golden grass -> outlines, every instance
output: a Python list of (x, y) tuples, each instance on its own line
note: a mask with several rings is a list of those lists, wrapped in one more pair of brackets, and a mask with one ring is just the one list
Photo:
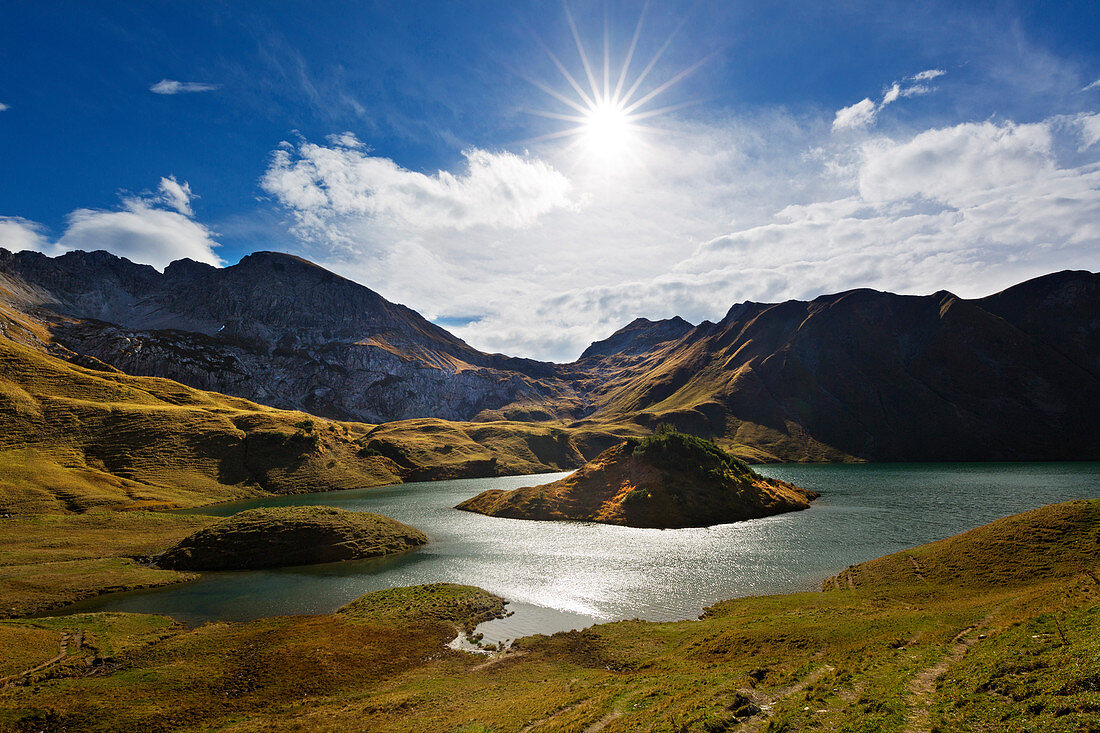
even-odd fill
[[(443, 648), (464, 602), (481, 598), (477, 589), (460, 589), (453, 609), (446, 597), (417, 587), (368, 595), (336, 615), (267, 619), (245, 624), (214, 624), (173, 635), (151, 646), (132, 647), (116, 665), (92, 677), (70, 676), (0, 693), (0, 729), (65, 728), (76, 730), (385, 731), (684, 731), (695, 733), (730, 730), (757, 705), (768, 710), (748, 720), (760, 730), (904, 731), (923, 708), (935, 730), (1087, 730), (1100, 724), (1096, 624), (1100, 608), (1095, 554), (1089, 566), (1073, 571), (1098, 528), (1097, 502), (1050, 506), (924, 548), (926, 558), (962, 554), (966, 572), (933, 574), (924, 582), (899, 583), (901, 557), (876, 561), (883, 569), (856, 573), (868, 583), (841, 591), (738, 599), (715, 605), (701, 620), (672, 623), (618, 622), (581, 631), (522, 639), (509, 653), (488, 659)], [(971, 645), (970, 653), (947, 666), (943, 682), (921, 697), (914, 692), (914, 681), (937, 667), (957, 645), (961, 631)], [(72, 627), (84, 621), (56, 619)]]
[(511, 422), (459, 423), (431, 419), (403, 421), (379, 426), (323, 420), (299, 412), (279, 410), (224, 395), (193, 389), (169, 380), (80, 367), (5, 338), (0, 338), (0, 514), (83, 512), (96, 507), (119, 509), (184, 507), (274, 493), (296, 493), (377, 486), (411, 480), (542, 472), (575, 467), (606, 438), (599, 432)]

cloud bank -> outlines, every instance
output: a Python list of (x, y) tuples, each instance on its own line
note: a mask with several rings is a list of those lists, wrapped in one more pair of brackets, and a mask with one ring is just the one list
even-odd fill
[(218, 245), (210, 229), (193, 219), (191, 201), (194, 197), (188, 184), (178, 182), (173, 176), (160, 179), (158, 190), (154, 193), (124, 196), (118, 210), (78, 209), (67, 215), (65, 231), (54, 241), (48, 237), (46, 228), (39, 224), (22, 218), (0, 217), (0, 246), (13, 251), (34, 250), (53, 256), (72, 250), (106, 250), (135, 262), (152, 265), (160, 270), (176, 259), (187, 258), (218, 266), (224, 263), (214, 252)]
[[(262, 186), (283, 206), (303, 240), (304, 254), (429, 316), (461, 323), (452, 330), (480, 349), (558, 360), (574, 359), (585, 346), (638, 316), (657, 318), (681, 315), (693, 321), (720, 318), (735, 302), (803, 299), (860, 286), (920, 294), (945, 289), (973, 298), (1067, 265), (1100, 270), (1100, 115), (1055, 116), (1025, 124), (1006, 120), (963, 123), (885, 135), (836, 136), (829, 121), (774, 113), (677, 123), (637, 151), (638, 164), (612, 173), (577, 166), (567, 150), (546, 149), (525, 156), (469, 151), (460, 170), (424, 175), (375, 156), (354, 138), (281, 147), (274, 154)], [(930, 70), (899, 92), (932, 78)]]

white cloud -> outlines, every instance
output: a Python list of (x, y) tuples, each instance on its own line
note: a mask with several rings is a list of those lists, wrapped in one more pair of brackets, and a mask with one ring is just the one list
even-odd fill
[(1082, 88), (1082, 91), (1087, 91), (1100, 88), (1100, 79), (1098, 79)]
[(869, 97), (848, 107), (843, 108), (837, 111), (833, 123), (833, 130), (850, 129), (869, 126), (874, 119), (877, 109), (876, 105)]
[(4, 103), (0, 103), (0, 112), (9, 110), (11, 106)]
[(404, 169), (389, 159), (375, 156), (350, 133), (330, 138), (331, 147), (303, 142), (296, 147), (286, 144), (274, 152), (271, 164), (261, 180), (262, 188), (295, 214), (299, 232), (346, 240), (346, 223), (355, 226), (366, 218), (380, 225), (412, 230), (437, 229), (465, 230), (473, 227), (520, 228), (533, 224), (539, 217), (555, 209), (571, 207), (570, 184), (567, 178), (542, 160), (505, 152), (495, 153), (477, 149), (465, 150), (466, 170), (457, 174), (442, 170), (431, 176)]
[(865, 98), (861, 101), (837, 111), (833, 123), (833, 130), (857, 129), (869, 127), (883, 108), (901, 98), (923, 95), (934, 91), (933, 87), (918, 82), (928, 81), (946, 74), (942, 69), (929, 69), (910, 76), (899, 82), (892, 83), (883, 94), (881, 101), (877, 104), (869, 98)]
[(168, 95), (173, 95), (183, 93), (191, 93), (217, 90), (221, 85), (196, 82), (182, 82), (174, 80), (164, 79), (150, 86), (150, 91), (157, 94)]
[(916, 197), (934, 200), (950, 205), (961, 205), (992, 190), (1048, 174), (1054, 167), (1051, 130), (1048, 124), (1017, 125), (1010, 123), (999, 125), (987, 122), (965, 124), (924, 132), (901, 144), (885, 139), (866, 144), (864, 151), (864, 161), (859, 177), (859, 191), (866, 201), (877, 202)]
[(1077, 118), (1077, 123), (1079, 124), (1082, 141), (1081, 151), (1094, 145), (1100, 141), (1100, 114), (1094, 114), (1090, 115), (1084, 115)]
[(159, 188), (161, 201), (180, 214), (189, 217), (194, 216), (190, 203), (194, 196), (188, 183), (178, 183), (173, 175), (160, 180)]
[[(1040, 123), (970, 123), (930, 130), (896, 140), (881, 138), (852, 149), (845, 144), (829, 148), (817, 165), (803, 157), (801, 189), (757, 191), (764, 201), (804, 200), (779, 206), (765, 219), (702, 239), (706, 225), (717, 226), (722, 210), (714, 199), (676, 185), (653, 192), (654, 200), (665, 199), (665, 208), (633, 208), (635, 220), (621, 219), (595, 199), (584, 211), (560, 213), (561, 220), (582, 218), (588, 223), (613, 215), (616, 226), (627, 228), (631, 245), (606, 251), (598, 231), (587, 244), (586, 267), (575, 267), (580, 257), (575, 250), (550, 251), (562, 258), (561, 271), (545, 255), (541, 267), (522, 257), (511, 271), (484, 273), (491, 286), (483, 288), (443, 250), (426, 266), (432, 248), (425, 248), (413, 267), (442, 291), (467, 290), (462, 312), (485, 313), (480, 319), (454, 330), (479, 348), (550, 358), (572, 358), (587, 344), (641, 315), (656, 319), (679, 314), (693, 321), (720, 318), (733, 303), (746, 300), (771, 302), (863, 287), (918, 294), (947, 289), (965, 297), (981, 296), (1036, 275), (1068, 267), (1100, 268), (1100, 162), (1094, 158), (1069, 166), (1059, 165), (1060, 149), (1077, 141), (1059, 137), (1064, 121), (1054, 118)], [(701, 176), (730, 196), (725, 212), (735, 211), (766, 180), (794, 181), (758, 160), (727, 158), (728, 170), (698, 169)], [(690, 200), (711, 211), (715, 219), (685, 233), (688, 239), (701, 236), (703, 244), (691, 250), (661, 244), (650, 230), (677, 227), (676, 221), (693, 217)], [(625, 260), (612, 277), (599, 277), (610, 255)], [(440, 303), (449, 297), (417, 295), (409, 304)], [(828, 158), (854, 156), (852, 164), (829, 165)], [(572, 230), (557, 226), (558, 241), (570, 239)], [(397, 273), (399, 255), (384, 270)], [(554, 232), (544, 232), (537, 241), (553, 241)], [(482, 311), (472, 311), (473, 298), (480, 299)], [(739, 179), (743, 189), (726, 182)]]
[(162, 178), (158, 194), (124, 197), (118, 210), (78, 209), (68, 214), (65, 230), (57, 240), (51, 242), (41, 225), (25, 219), (0, 216), (0, 245), (11, 250), (32, 249), (52, 256), (71, 250), (106, 250), (135, 262), (152, 265), (160, 270), (176, 259), (187, 258), (214, 265), (224, 264), (214, 251), (218, 245), (209, 229), (192, 219), (190, 200), (193, 196), (187, 183), (178, 183), (174, 177)]
[(46, 253), (50, 251), (50, 244), (45, 234), (45, 229), (41, 224), (19, 217), (0, 216), (0, 247), (13, 251), (33, 250)]
[[(562, 201), (516, 223), (515, 212), (457, 216), (443, 202), (459, 197), (441, 181), (454, 179), (463, 191), (485, 175), (466, 171), (423, 175), (374, 156), (357, 139), (338, 136), (323, 146), (287, 146), (276, 152), (270, 171), (272, 196), (283, 203), (303, 237), (303, 254), (429, 316), (470, 319), (450, 329), (479, 349), (557, 360), (572, 360), (591, 341), (603, 337), (638, 316), (717, 320), (736, 302), (810, 298), (859, 286), (919, 294), (947, 289), (969, 298), (987, 294), (1027, 278), (1066, 267), (1100, 269), (1100, 145), (1089, 145), (1092, 116), (1058, 116), (1025, 125), (1009, 121), (939, 125), (935, 128), (853, 136), (832, 134), (832, 120), (772, 111), (695, 120), (662, 119), (663, 134), (649, 134), (616, 171), (587, 167), (569, 148), (548, 144), (517, 160), (519, 166), (538, 162), (567, 179)], [(482, 192), (477, 199), (507, 209), (506, 197)]]
[(928, 69), (908, 77), (909, 80), (914, 81), (925, 81), (937, 78), (946, 74), (946, 71), (942, 69)]

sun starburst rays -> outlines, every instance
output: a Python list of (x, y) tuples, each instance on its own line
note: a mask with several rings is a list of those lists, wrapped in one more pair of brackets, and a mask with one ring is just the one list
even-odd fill
[(677, 27), (644, 65), (636, 77), (631, 80), (631, 68), (638, 51), (649, 3), (641, 10), (621, 64), (614, 69), (608, 19), (605, 15), (601, 65), (597, 71), (585, 46), (580, 29), (567, 3), (563, 3), (565, 17), (583, 73), (575, 76), (557, 55), (540, 40), (540, 44), (565, 82), (567, 89), (563, 91), (531, 78), (531, 83), (552, 98), (567, 107), (568, 111), (528, 110), (532, 115), (572, 123), (571, 127), (532, 138), (528, 142), (558, 139), (573, 139), (569, 147), (577, 150), (581, 158), (600, 161), (606, 166), (627, 159), (636, 159), (644, 142), (642, 133), (649, 135), (660, 132), (659, 128), (639, 123), (694, 104), (688, 101), (646, 110), (647, 105), (699, 68), (706, 59), (699, 61), (652, 88), (643, 91), (647, 79), (671, 44), (682, 24)]

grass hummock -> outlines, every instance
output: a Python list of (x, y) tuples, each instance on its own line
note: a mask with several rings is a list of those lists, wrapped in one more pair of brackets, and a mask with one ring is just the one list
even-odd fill
[(427, 543), (427, 537), (419, 530), (381, 515), (349, 511), (333, 507), (303, 506), (250, 509), (231, 516), (184, 538), (155, 558), (156, 565), (165, 568), (187, 570), (233, 570), (314, 564), (375, 557), (404, 551)]

